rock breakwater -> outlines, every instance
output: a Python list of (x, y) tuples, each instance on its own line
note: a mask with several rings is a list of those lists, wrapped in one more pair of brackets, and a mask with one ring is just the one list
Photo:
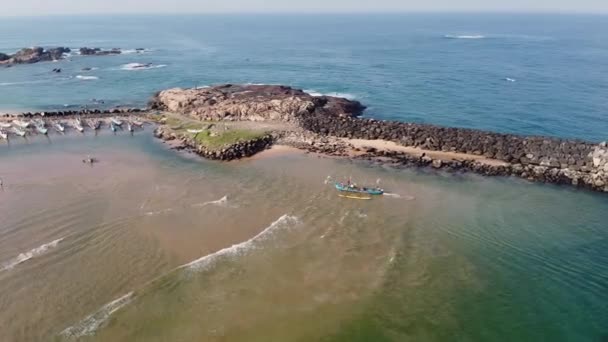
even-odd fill
[[(313, 134), (283, 135), (290, 145), (319, 153), (354, 157), (441, 169), (470, 171), (486, 175), (518, 176), (532, 181), (562, 184), (569, 184), (608, 193), (608, 149), (605, 143), (598, 144), (579, 140), (568, 140), (546, 137), (522, 136), (469, 129), (358, 118), (365, 108), (360, 102), (328, 96), (313, 96), (301, 90), (283, 86), (245, 85), (227, 85), (190, 89), (170, 89), (157, 93), (150, 102), (151, 108), (179, 113), (201, 120), (228, 121), (280, 121), (294, 124), (298, 131), (309, 132)], [(459, 156), (446, 158), (429, 153), (417, 155), (400, 151), (370, 148), (363, 151), (359, 148), (339, 142), (335, 138), (391, 141), (400, 146), (411, 147), (424, 151), (436, 151)], [(500, 163), (487, 162), (495, 160)]]

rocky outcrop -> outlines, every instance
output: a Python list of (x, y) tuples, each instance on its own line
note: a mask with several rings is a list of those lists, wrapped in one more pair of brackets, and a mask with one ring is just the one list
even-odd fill
[(358, 102), (340, 98), (323, 96), (313, 96), (300, 90), (284, 86), (266, 85), (232, 85), (228, 84), (213, 87), (188, 89), (175, 88), (159, 92), (153, 98), (149, 104), (152, 109), (163, 110), (180, 113), (202, 120), (222, 120), (277, 121), (296, 122), (298, 117), (314, 114), (334, 116), (352, 117), (361, 114), (365, 107)]
[(103, 50), (99, 48), (93, 48), (83, 47), (79, 49), (80, 54), (85, 56), (94, 55), (105, 55), (120, 54), (122, 53), (121, 49), (117, 48), (115, 48), (108, 50)]
[(177, 144), (174, 143), (174, 148), (180, 150), (187, 150), (197, 154), (205, 158), (215, 160), (228, 161), (250, 157), (272, 146), (275, 138), (272, 134), (268, 134), (252, 139), (237, 142), (218, 148), (209, 148), (204, 145), (199, 143), (191, 136), (177, 134), (164, 126), (160, 126), (155, 129), (154, 136), (165, 141), (177, 141)]
[(71, 50), (66, 47), (60, 47), (48, 49), (48, 50), (41, 47), (33, 47), (31, 48), (24, 48), (12, 55), (0, 54), (0, 64), (10, 65), (13, 64), (28, 64), (35, 63), (43, 61), (49, 61), (58, 60), (62, 58), (65, 53), (69, 53)]
[(223, 120), (282, 121), (294, 123), (308, 133), (298, 137), (282, 138), (289, 144), (309, 151), (332, 155), (346, 155), (348, 148), (334, 138), (348, 138), (392, 141), (402, 146), (415, 147), (425, 150), (462, 153), (472, 156), (482, 156), (505, 163), (490, 164), (475, 160), (447, 160), (433, 159), (427, 156), (420, 157), (392, 151), (369, 151), (357, 157), (370, 159), (379, 158), (403, 165), (427, 166), (438, 169), (470, 171), (486, 175), (516, 176), (534, 181), (561, 184), (569, 184), (608, 193), (608, 150), (606, 143), (598, 144), (577, 140), (568, 140), (546, 137), (522, 136), (469, 129), (444, 127), (430, 125), (356, 118), (366, 108), (356, 101), (324, 96), (313, 96), (297, 89), (281, 86), (245, 85), (223, 85), (214, 87), (193, 89), (172, 89), (156, 93), (150, 104), (151, 108), (181, 113), (202, 120)]
[[(54, 61), (64, 59), (66, 54), (71, 52), (71, 49), (66, 47), (58, 47), (46, 49), (42, 47), (31, 47), (29, 48), (24, 48), (11, 55), (3, 53), (0, 53), (0, 65), (9, 66), (17, 64), (29, 64), (47, 61)], [(79, 49), (80, 55), (108, 55), (121, 54), (122, 52), (120, 49), (116, 48), (105, 50), (98, 48), (90, 48), (84, 47)]]

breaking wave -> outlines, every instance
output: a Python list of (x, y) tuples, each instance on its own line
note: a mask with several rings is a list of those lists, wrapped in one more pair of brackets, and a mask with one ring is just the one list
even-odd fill
[(218, 258), (230, 256), (236, 256), (241, 255), (254, 247), (257, 242), (262, 241), (271, 234), (276, 231), (282, 229), (290, 228), (300, 222), (296, 216), (283, 215), (255, 236), (248, 240), (220, 250), (202, 257), (187, 264), (180, 266), (180, 269), (184, 268), (189, 270), (198, 271), (204, 270), (211, 266)]
[(226, 195), (220, 199), (212, 201), (210, 201), (198, 204), (194, 204), (193, 207), (203, 207), (209, 205), (226, 206), (228, 203), (228, 196)]
[(112, 314), (131, 302), (134, 292), (131, 292), (111, 302), (104, 305), (99, 310), (83, 319), (75, 325), (67, 328), (59, 334), (69, 339), (78, 340), (85, 336), (92, 335), (107, 321)]
[(29, 251), (24, 253), (19, 254), (18, 256), (4, 264), (1, 271), (9, 270), (20, 264), (33, 258), (39, 257), (47, 252), (51, 249), (55, 248), (60, 242), (64, 240), (64, 238), (61, 238), (45, 244), (44, 244)]
[(95, 80), (100, 79), (96, 76), (91, 76), (77, 75), (75, 78), (83, 80)]
[(355, 95), (348, 93), (334, 92), (322, 93), (315, 90), (304, 90), (304, 92), (305, 92), (312, 96), (325, 96), (338, 97), (345, 98), (351, 100), (353, 100), (357, 98)]
[(482, 35), (444, 35), (444, 38), (451, 39), (483, 39), (487, 37), (483, 35)]
[(137, 70), (146, 70), (160, 68), (166, 67), (168, 65), (162, 64), (155, 65), (151, 63), (129, 63), (121, 66), (121, 70), (128, 70), (132, 71)]

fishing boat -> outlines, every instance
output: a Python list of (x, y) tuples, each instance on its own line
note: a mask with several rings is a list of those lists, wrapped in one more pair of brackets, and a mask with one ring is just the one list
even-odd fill
[(86, 122), (90, 128), (94, 130), (98, 130), (101, 126), (101, 121), (97, 120), (90, 120)]
[(117, 119), (113, 117), (112, 119), (111, 117), (111, 121), (114, 125), (118, 126), (122, 126), (123, 122), (122, 121)]
[(5, 139), (3, 140), (8, 140), (8, 134), (5, 132), (1, 130), (0, 131), (0, 138)]
[(117, 130), (117, 128), (113, 121), (111, 122), (110, 123), (110, 129), (114, 132), (118, 131)]
[(46, 128), (46, 122), (44, 120), (40, 119), (36, 119), (35, 121), (34, 119), (34, 125), (37, 126), (44, 128)]
[(144, 123), (141, 121), (137, 120), (133, 120), (132, 123), (135, 126), (139, 127), (143, 127)]
[(18, 120), (13, 120), (13, 124), (16, 126), (21, 127), (19, 128), (25, 129), (29, 127), (30, 127), (30, 122)]
[(129, 132), (133, 132), (134, 130), (132, 124), (129, 122), (127, 122), (127, 128)]
[(44, 127), (41, 125), (36, 125), (35, 127), (37, 131), (41, 134), (46, 135), (48, 134), (48, 129)]
[(82, 123), (79, 119), (75, 119), (72, 124), (73, 127), (80, 132), (84, 132), (84, 126), (83, 128)]
[(0, 122), (0, 128), (9, 128), (13, 126), (9, 123), (6, 123)]
[(341, 183), (335, 182), (335, 188), (339, 191), (345, 193), (352, 194), (375, 195), (384, 195), (384, 190), (378, 187), (360, 187), (348, 181), (347, 183)]
[(13, 128), (13, 132), (19, 136), (24, 137), (25, 137), (26, 133), (26, 132), (15, 127)]
[(64, 124), (63, 126), (60, 122), (56, 122), (55, 124), (54, 122), (54, 126), (57, 131), (61, 133), (64, 133), (65, 129)]

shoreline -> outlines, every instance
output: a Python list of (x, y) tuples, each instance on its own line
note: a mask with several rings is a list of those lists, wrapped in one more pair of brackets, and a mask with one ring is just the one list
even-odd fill
[[(536, 182), (568, 185), (608, 193), (608, 143), (596, 144), (584, 141), (532, 136), (523, 136), (468, 129), (360, 118), (365, 106), (357, 101), (327, 96), (313, 96), (301, 90), (283, 86), (261, 85), (234, 85), (228, 84), (205, 88), (184, 89), (178, 88), (162, 91), (153, 96), (148, 108), (83, 109), (78, 111), (36, 112), (1, 116), (0, 121), (10, 122), (17, 118), (67, 119), (76, 117), (108, 119), (113, 116), (143, 116), (156, 124), (154, 136), (170, 144), (170, 149), (191, 151), (207, 159), (229, 161), (252, 157), (274, 146), (284, 146), (322, 155), (404, 166), (440, 169), (456, 172), (472, 172), (488, 176), (514, 176)], [(279, 154), (275, 148), (261, 157)]]

